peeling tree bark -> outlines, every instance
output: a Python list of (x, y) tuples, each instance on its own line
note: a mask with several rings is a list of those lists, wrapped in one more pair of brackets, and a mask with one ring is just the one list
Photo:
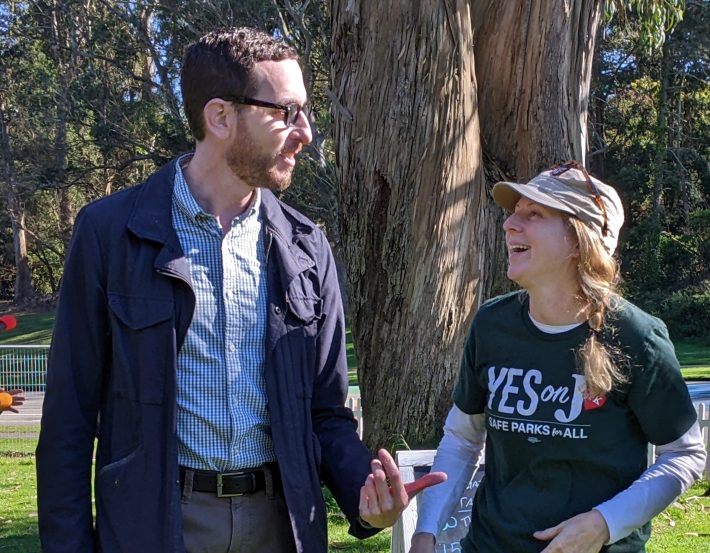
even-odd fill
[(390, 0), (378, 3), (336, 0), (333, 9), (333, 84), (337, 103), (334, 134), (338, 159), (344, 249), (351, 291), (350, 305), (365, 420), (365, 441), (371, 445), (388, 445), (403, 435), (412, 443), (424, 442), (434, 432), (450, 405), (450, 392), (459, 364), (465, 334), (475, 304), (478, 279), (475, 214), (479, 208), (482, 179), (471, 22), (467, 1), (413, 3)]
[(482, 256), (486, 270), (482, 272), (481, 295), (485, 300), (515, 287), (505, 276), (507, 257), (502, 229), (505, 213), (493, 203), (490, 190), (498, 180), (526, 181), (554, 163), (570, 159), (585, 160), (587, 144), (587, 116), (595, 39), (602, 15), (602, 2), (598, 0), (549, 2), (540, 0), (476, 0), (472, 5), (477, 79), (479, 83), (479, 108), (487, 178), (481, 235)]

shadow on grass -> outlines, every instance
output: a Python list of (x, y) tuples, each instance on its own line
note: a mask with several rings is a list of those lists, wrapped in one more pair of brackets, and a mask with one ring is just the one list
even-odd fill
[(41, 553), (41, 550), (36, 521), (24, 516), (23, 518), (9, 522), (5, 522), (0, 523), (0, 553)]

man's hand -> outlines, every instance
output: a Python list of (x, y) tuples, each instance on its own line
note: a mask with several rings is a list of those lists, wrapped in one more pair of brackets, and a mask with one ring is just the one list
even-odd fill
[(25, 398), (19, 394), (24, 394), (24, 390), (18, 389), (5, 390), (0, 387), (0, 414), (5, 410), (17, 413), (19, 412), (13, 407), (18, 406), (23, 404)]
[(382, 449), (378, 453), (378, 459), (374, 459), (371, 464), (371, 473), (367, 478), (360, 492), (360, 518), (365, 522), (376, 528), (385, 528), (393, 525), (414, 496), (427, 487), (446, 481), (446, 474), (441, 472), (430, 473), (413, 482), (406, 485), (402, 483), (399, 470), (392, 456), (386, 450)]
[(538, 540), (547, 541), (551, 540), (550, 544), (541, 553), (598, 553), (609, 538), (609, 532), (606, 522), (599, 511), (592, 510), (566, 520), (554, 527), (535, 532), (533, 536)]

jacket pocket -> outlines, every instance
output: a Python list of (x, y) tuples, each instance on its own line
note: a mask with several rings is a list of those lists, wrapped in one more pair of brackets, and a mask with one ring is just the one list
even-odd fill
[(162, 404), (165, 387), (165, 375), (175, 364), (175, 335), (172, 321), (174, 309), (173, 300), (163, 300), (154, 298), (109, 294), (109, 305), (111, 316), (112, 363), (109, 387), (112, 392), (127, 399), (148, 404)]
[(289, 285), (286, 296), (289, 312), (306, 325), (322, 317), (323, 300), (316, 293), (311, 282), (305, 273), (301, 273)]
[(156, 509), (154, 501), (149, 499), (159, 496), (161, 491), (155, 486), (162, 472), (155, 467), (148, 467), (144, 448), (139, 446), (127, 455), (99, 469), (96, 476), (96, 525), (102, 551), (155, 551), (150, 543), (156, 540), (146, 536), (163, 534), (160, 530), (162, 508)]

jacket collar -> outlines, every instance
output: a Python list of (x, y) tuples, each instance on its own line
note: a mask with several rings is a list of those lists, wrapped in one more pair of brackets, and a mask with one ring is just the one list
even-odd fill
[[(176, 157), (148, 178), (141, 190), (128, 221), (128, 230), (139, 238), (153, 241), (164, 245), (156, 261), (155, 267), (172, 268), (184, 275), (187, 271), (182, 250), (172, 224), (172, 197), (177, 161)], [(274, 244), (280, 255), (282, 276), (286, 277), (284, 282), (290, 282), (299, 274), (314, 266), (315, 261), (300, 244), (302, 240), (314, 232), (314, 226), (302, 218), (291, 215), (270, 190), (262, 189), (261, 209), (263, 214), (267, 233), (267, 248)]]
[(139, 238), (156, 242), (163, 245), (154, 262), (154, 268), (178, 274), (186, 281), (190, 283), (189, 270), (180, 244), (172, 224), (172, 199), (177, 159), (174, 159), (150, 176), (140, 190), (139, 194), (127, 223), (127, 229)]
[(175, 175), (175, 166), (176, 160), (172, 160), (149, 177), (141, 189), (127, 224), (129, 230), (139, 238), (155, 241), (164, 244), (171, 244), (178, 241), (173, 229), (171, 216), (173, 187)]
[(312, 256), (315, 252), (308, 248), (302, 246), (301, 242), (315, 230), (312, 224), (288, 212), (289, 208), (283, 205), (270, 190), (262, 189), (262, 212), (264, 217), (267, 234), (267, 251), (272, 245), (276, 247), (281, 259), (280, 267), (284, 282), (289, 283), (299, 274), (307, 270), (317, 264)]

